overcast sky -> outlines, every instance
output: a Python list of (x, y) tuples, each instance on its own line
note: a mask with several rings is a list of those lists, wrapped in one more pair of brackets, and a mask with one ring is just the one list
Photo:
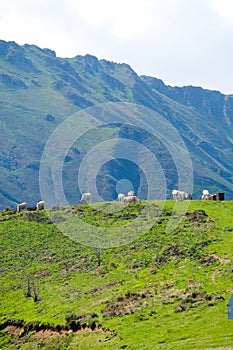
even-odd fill
[(43, 48), (48, 48), (55, 51), (58, 57), (72, 57), (79, 55), (91, 54), (100, 59), (129, 64), (138, 75), (149, 75), (163, 80), (165, 84), (175, 86), (194, 85), (228, 94), (233, 93), (233, 0), (8, 0), (1, 3), (0, 18), (0, 39), (8, 41), (14, 41), (21, 45), (26, 44), (33, 44)]

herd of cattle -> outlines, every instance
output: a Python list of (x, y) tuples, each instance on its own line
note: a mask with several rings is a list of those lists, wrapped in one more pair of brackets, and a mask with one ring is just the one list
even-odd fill
[[(118, 201), (123, 202), (123, 203), (127, 204), (131, 202), (139, 203), (140, 201), (140, 200), (134, 193), (134, 191), (129, 191), (127, 196), (126, 197), (123, 193), (119, 193), (118, 196)], [(92, 195), (93, 194), (89, 193), (90, 192), (82, 194), (82, 196), (80, 200), (81, 203), (87, 203), (91, 201)]]
[[(118, 201), (125, 203), (136, 202), (136, 203), (140, 202), (140, 200), (134, 193), (134, 191), (129, 191), (126, 197), (123, 193), (118, 193)], [(173, 190), (172, 192), (172, 196), (174, 200), (179, 201), (188, 200), (192, 200), (192, 196), (190, 193), (183, 191), (177, 190)], [(224, 193), (221, 192), (217, 194), (210, 194), (208, 190), (203, 190), (201, 198), (203, 200), (224, 200)], [(81, 198), (80, 202), (82, 203), (86, 203), (90, 202), (92, 197), (91, 193), (84, 193)]]
[[(129, 191), (126, 197), (123, 193), (118, 193), (118, 201), (119, 201), (125, 204), (132, 203), (130, 202), (139, 203), (140, 199), (135, 195), (134, 191)], [(192, 200), (192, 196), (190, 193), (183, 191), (177, 190), (173, 190), (172, 192), (172, 196), (174, 200), (179, 201), (188, 200)], [(216, 194), (210, 194), (208, 190), (203, 190), (201, 198), (203, 199), (201, 200), (224, 200), (224, 193), (220, 192)], [(83, 193), (81, 199), (80, 198), (80, 203), (88, 203), (90, 202), (92, 198), (92, 194), (89, 192), (85, 193)], [(27, 204), (28, 203), (24, 202), (17, 205), (17, 212), (19, 213), (23, 210), (27, 208)], [(36, 210), (46, 209), (45, 208), (45, 202), (43, 201), (39, 201), (36, 205)]]
[[(25, 202), (21, 202), (23, 203), (18, 204), (16, 210), (17, 208), (17, 212), (20, 213), (22, 210), (27, 209), (27, 203)], [(36, 205), (36, 210), (46, 209), (45, 208), (45, 202), (43, 201), (39, 201)]]
[[(177, 190), (173, 190), (172, 193), (173, 199), (177, 201), (188, 200), (192, 200), (192, 196), (190, 193), (182, 191)], [(224, 193), (222, 192), (220, 192), (216, 194), (210, 194), (208, 190), (203, 190), (201, 198), (203, 200), (224, 200)]]

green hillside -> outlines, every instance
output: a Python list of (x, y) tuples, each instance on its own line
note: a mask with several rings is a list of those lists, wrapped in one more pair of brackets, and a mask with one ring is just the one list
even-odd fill
[[(0, 211), (0, 245), (1, 250), (0, 279), (0, 348), (5, 350), (16, 349), (114, 349), (150, 350), (161, 349), (232, 349), (233, 335), (233, 320), (228, 320), (227, 311), (227, 303), (233, 291), (233, 230), (232, 201), (198, 201), (192, 200), (187, 208), (187, 202), (176, 203), (172, 201), (143, 201), (139, 204), (119, 207), (120, 203), (114, 202), (95, 203), (89, 206), (84, 204), (52, 209), (38, 212), (31, 210), (17, 214), (11, 209)], [(97, 228), (102, 228), (108, 232), (111, 239), (112, 229), (117, 226), (123, 237), (128, 234), (127, 225), (134, 222), (143, 213), (144, 222), (152, 212), (154, 221), (150, 229), (141, 234), (137, 240), (131, 240), (128, 244), (102, 249), (91, 242), (88, 247), (64, 234), (58, 229), (68, 224), (71, 217)], [(166, 229), (171, 220), (178, 222), (171, 231)], [(77, 228), (77, 238), (82, 225)]]

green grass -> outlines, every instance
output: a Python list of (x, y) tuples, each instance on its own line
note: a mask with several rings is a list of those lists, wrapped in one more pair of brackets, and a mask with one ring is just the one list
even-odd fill
[[(20, 336), (3, 327), (0, 333), (0, 349), (149, 349), (210, 349), (219, 348), (232, 349), (233, 321), (227, 319), (227, 303), (233, 290), (233, 228), (232, 201), (216, 202), (191, 201), (187, 214), (181, 217), (179, 213), (183, 210), (184, 203), (180, 203), (174, 208), (174, 201), (165, 201), (164, 206), (158, 201), (148, 201), (139, 205), (120, 208), (118, 203), (96, 203), (92, 205), (76, 205), (55, 211), (27, 212), (17, 215), (14, 211), (6, 210), (0, 213), (1, 274), (0, 289), (0, 325), (7, 320), (23, 320), (25, 324), (38, 321), (40, 325), (67, 325), (69, 317), (82, 325), (82, 331), (78, 333), (73, 332), (58, 333), (29, 331)], [(133, 223), (145, 207), (149, 207), (143, 218), (147, 221), (147, 216), (153, 212), (162, 213), (149, 230), (130, 243), (122, 246), (97, 250), (73, 240), (59, 231), (59, 226), (50, 221), (54, 212), (65, 220), (62, 224), (69, 223), (71, 215), (79, 217), (79, 225), (85, 222), (109, 230), (109, 237), (114, 227), (125, 228), (129, 222)], [(27, 295), (27, 282), (29, 278), (32, 290), (38, 294), (38, 302)], [(167, 231), (167, 223), (176, 217), (181, 221), (172, 231)], [(91, 332), (85, 325), (92, 327), (93, 322), (102, 326), (102, 332), (98, 328)], [(101, 261), (98, 267), (98, 252)]]

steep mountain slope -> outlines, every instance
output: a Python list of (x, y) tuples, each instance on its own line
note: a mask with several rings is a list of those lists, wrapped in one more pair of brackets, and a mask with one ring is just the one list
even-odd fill
[[(82, 109), (108, 102), (127, 102), (144, 106), (165, 118), (175, 127), (184, 141), (192, 159), (194, 174), (194, 198), (200, 198), (200, 192), (205, 187), (213, 192), (224, 191), (228, 199), (233, 198), (233, 165), (232, 161), (233, 149), (233, 95), (225, 96), (218, 92), (192, 87), (174, 88), (166, 86), (162, 81), (152, 77), (138, 76), (129, 65), (110, 62), (89, 55), (70, 58), (58, 58), (53, 51), (30, 45), (20, 46), (13, 42), (0, 41), (0, 126), (1, 130), (0, 147), (1, 152), (0, 165), (0, 208), (12, 206), (25, 199), (32, 207), (40, 197), (39, 184), (39, 169), (41, 157), (48, 138), (58, 125), (69, 116)], [(177, 186), (177, 175), (170, 171), (172, 161), (165, 149), (161, 150), (159, 142), (142, 130), (119, 125), (112, 127), (97, 129), (95, 137), (90, 133), (70, 150), (64, 165), (64, 188), (71, 203), (78, 202), (80, 194), (78, 186), (70, 188), (70, 174), (77, 174), (78, 167), (85, 154), (95, 145), (110, 138), (121, 137), (137, 140), (143, 140), (143, 144), (155, 153), (161, 163), (167, 183), (167, 196), (172, 188)], [(116, 184), (124, 178), (134, 184), (137, 180), (135, 176), (135, 165), (129, 162), (126, 164), (117, 158), (104, 167), (100, 175), (101, 185), (108, 200), (116, 198)], [(138, 184), (135, 189), (143, 197), (147, 196), (142, 183), (140, 189)]]
[(207, 120), (213, 123), (217, 127), (221, 130), (227, 133), (230, 129), (232, 132), (233, 122), (233, 117), (232, 113), (233, 101), (232, 96), (222, 94), (218, 91), (205, 90), (200, 87), (187, 86), (185, 87), (173, 87), (167, 86), (160, 80), (152, 77), (142, 76), (141, 79), (149, 85), (153, 89), (160, 92), (170, 98), (188, 107), (192, 107), (202, 115), (203, 121)]

